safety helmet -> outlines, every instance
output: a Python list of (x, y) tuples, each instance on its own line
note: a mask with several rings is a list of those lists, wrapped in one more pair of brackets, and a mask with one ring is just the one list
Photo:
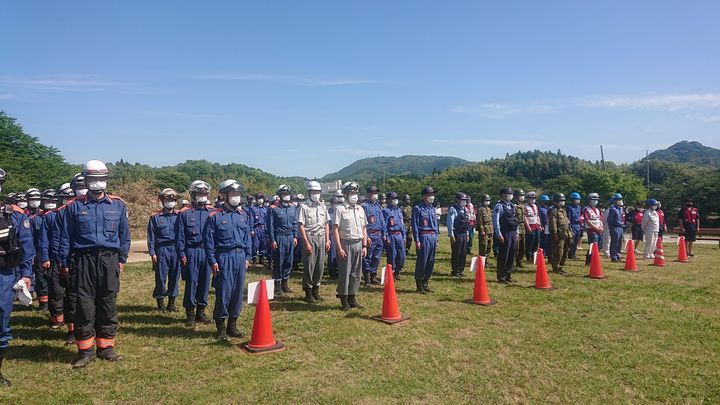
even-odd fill
[(183, 207), (189, 206), (191, 205), (189, 201), (187, 199), (183, 199), (180, 201), (180, 205)]
[(17, 201), (27, 201), (27, 196), (25, 192), (19, 192), (21, 193), (17, 193), (16, 198)]
[(615, 193), (612, 198), (613, 201), (618, 200), (624, 199), (623, 198), (623, 196), (619, 193)]
[(570, 199), (573, 200), (577, 199), (578, 200), (582, 198), (578, 192), (572, 192), (570, 195)]
[(658, 204), (658, 201), (655, 199), (650, 199), (648, 200), (647, 201), (647, 205), (650, 206)]
[(539, 201), (544, 202), (550, 201), (549, 195), (543, 194), (539, 197)]
[(435, 191), (432, 186), (427, 186), (423, 188), (421, 192), (421, 196), (423, 196), (431, 194), (435, 194)]
[(500, 194), (502, 195), (509, 194), (513, 194), (513, 190), (509, 187), (508, 187), (500, 189)]
[(321, 192), (322, 190), (322, 188), (319, 182), (315, 181), (309, 181), (306, 185), (306, 189), (308, 192), (313, 191)]
[(491, 199), (490, 195), (486, 194), (483, 194), (482, 196), (482, 200), (485, 201), (491, 201)]
[(373, 193), (378, 193), (379, 191), (378, 187), (373, 185), (367, 188), (367, 192), (368, 194)]
[(190, 185), (189, 190), (188, 190), (190, 194), (201, 193), (208, 193), (211, 189), (210, 185), (204, 181), (200, 180), (194, 180)]
[(17, 201), (17, 194), (15, 193), (8, 193), (5, 200), (6, 200), (7, 203), (11, 204), (15, 204)]
[(63, 183), (58, 190), (58, 197), (63, 198), (67, 198), (72, 197), (74, 196), (74, 192), (72, 187), (70, 183)]
[(159, 192), (158, 197), (161, 200), (166, 199), (170, 199), (174, 200), (177, 198), (177, 194), (175, 190), (171, 188), (164, 188)]
[(39, 189), (35, 188), (31, 188), (27, 190), (25, 194), (27, 199), (41, 199), (42, 195), (42, 194)]
[(459, 193), (456, 193), (455, 198), (457, 200), (467, 200), (468, 198), (468, 197), (465, 193), (461, 192), (457, 192)]
[(343, 194), (356, 193), (360, 192), (359, 191), (359, 184), (353, 181), (351, 181), (344, 184), (343, 183), (342, 192)]
[(58, 199), (58, 195), (55, 189), (47, 189), (42, 192), (42, 201), (57, 201)]
[(386, 198), (389, 200), (398, 199), (398, 193), (394, 191), (391, 191), (386, 194)]
[(276, 191), (276, 194), (280, 195), (287, 194), (292, 194), (293, 192), (292, 188), (290, 186), (283, 184), (279, 186)]
[(305, 196), (302, 194), (300, 193), (296, 195), (296, 197), (297, 201), (301, 201), (305, 199)]
[(591, 200), (599, 200), (599, 194), (597, 193), (591, 193), (588, 195), (588, 199)]
[(221, 183), (219, 189), (219, 193), (226, 194), (230, 192), (243, 192), (244, 188), (243, 184), (237, 181), (232, 179), (228, 179)]
[(86, 180), (92, 178), (102, 179), (106, 179), (109, 173), (106, 165), (102, 161), (96, 160), (89, 160), (83, 164), (82, 170), (82, 174), (85, 176)]
[(555, 193), (553, 196), (553, 201), (565, 201), (566, 199), (565, 195), (562, 193)]
[(340, 189), (339, 189), (335, 191), (334, 196), (335, 197), (343, 197), (343, 191)]
[(84, 174), (80, 173), (76, 173), (73, 177), (70, 183), (71, 188), (76, 192), (77, 190), (82, 189), (86, 189), (87, 187)]
[(527, 198), (535, 198), (537, 197), (537, 193), (535, 191), (531, 191), (526, 194)]
[(258, 199), (265, 199), (265, 195), (261, 192), (257, 192), (259, 193), (256, 193), (255, 198)]
[(521, 189), (517, 189), (516, 191), (515, 189), (514, 195), (517, 196), (524, 196), (525, 194), (525, 192)]

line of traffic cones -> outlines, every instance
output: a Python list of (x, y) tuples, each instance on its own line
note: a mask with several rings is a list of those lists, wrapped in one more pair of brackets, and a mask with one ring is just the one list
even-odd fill
[(384, 280), (383, 303), (382, 311), (381, 315), (373, 317), (372, 319), (388, 324), (394, 325), (408, 320), (409, 316), (402, 315), (399, 310), (396, 292), (395, 290), (392, 269), (392, 265), (388, 264), (384, 271)]
[(488, 306), (497, 304), (496, 302), (490, 299), (487, 288), (487, 285), (484, 268), (484, 261), (482, 257), (478, 257), (476, 261), (476, 273), (474, 285), (473, 298), (467, 302), (478, 305)]
[(262, 354), (281, 351), (286, 348), (284, 344), (274, 338), (268, 297), (266, 284), (263, 278), (259, 284), (259, 298), (256, 307), (251, 338), (249, 342), (245, 342), (240, 345), (242, 349), (251, 354)]
[(636, 261), (635, 250), (634, 245), (631, 239), (627, 243), (627, 251), (625, 263), (624, 270), (631, 271), (635, 272), (639, 270)]

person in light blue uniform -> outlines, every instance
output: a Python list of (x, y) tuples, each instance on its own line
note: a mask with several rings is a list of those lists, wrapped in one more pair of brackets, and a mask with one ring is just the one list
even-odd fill
[[(157, 307), (160, 312), (168, 311), (173, 312), (177, 311), (175, 300), (179, 293), (178, 288), (180, 273), (180, 265), (176, 248), (176, 224), (178, 217), (178, 212), (175, 208), (177, 203), (177, 193), (172, 188), (165, 188), (159, 194), (158, 198), (162, 205), (162, 209), (152, 214), (149, 219), (147, 230), (147, 241), (148, 251), (153, 264), (155, 275), (155, 286), (153, 295), (157, 303)], [(165, 296), (169, 297), (167, 307), (163, 306)]]
[(382, 215), (382, 208), (379, 202), (379, 189), (375, 186), (371, 186), (367, 188), (367, 199), (362, 205), (365, 212), (367, 224), (367, 231), (369, 242), (367, 255), (363, 259), (363, 279), (365, 285), (379, 285), (380, 281), (377, 275), (377, 270), (381, 259), (384, 242), (386, 239), (386, 231)]
[(385, 245), (387, 264), (391, 265), (395, 280), (399, 280), (399, 276), (404, 266), (406, 255), (404, 246), (406, 237), (406, 229), (403, 218), (403, 211), (399, 204), (399, 197), (397, 192), (392, 191), (386, 194), (387, 207), (381, 210), (384, 224), (387, 234)]
[(191, 199), (191, 206), (181, 209), (176, 224), (176, 249), (181, 262), (181, 276), (185, 283), (183, 305), (186, 310), (186, 326), (193, 327), (199, 322), (206, 324), (211, 323), (204, 311), (207, 307), (211, 276), (211, 271), (206, 256), (202, 232), (211, 208), (208, 204), (208, 198), (210, 187), (207, 183), (201, 180), (197, 180), (192, 182), (189, 188)]
[(612, 198), (613, 206), (606, 210), (607, 220), (608, 225), (610, 228), (610, 254), (612, 262), (621, 262), (620, 251), (621, 253), (623, 235), (625, 227), (625, 217), (623, 207), (622, 195), (619, 193), (615, 193)]
[(217, 339), (221, 341), (226, 340), (228, 336), (240, 338), (245, 336), (237, 327), (237, 320), (242, 310), (245, 274), (251, 257), (252, 239), (252, 219), (245, 210), (239, 208), (242, 201), (241, 194), (244, 188), (242, 184), (234, 180), (226, 180), (219, 189), (223, 199), (223, 205), (210, 213), (203, 232), (205, 243), (206, 256), (211, 264), (212, 271), (215, 281), (216, 300), (213, 315), (217, 330)]
[[(33, 273), (32, 264), (35, 254), (33, 239), (30, 222), (26, 214), (19, 207), (0, 201), (0, 247), (3, 252), (0, 256), (0, 387), (10, 386), (11, 382), (2, 376), (2, 365), (12, 337), (12, 333), (10, 325), (10, 318), (15, 298), (13, 287), (18, 281), (15, 270), (19, 270), (21, 278), (29, 290), (31, 285)], [(5, 180), (6, 174), (4, 170), (0, 169), (0, 191)]]
[(433, 273), (436, 249), (438, 243), (439, 225), (435, 215), (435, 209), (433, 205), (435, 201), (435, 191), (430, 185), (421, 190), (422, 202), (413, 208), (412, 217), (412, 224), (413, 236), (415, 241), (416, 255), (415, 277), (417, 292), (425, 294), (433, 291), (429, 287), (429, 280)]
[(280, 201), (277, 205), (271, 206), (268, 211), (267, 218), (268, 239), (272, 249), (273, 275), (275, 282), (275, 294), (282, 295), (293, 291), (289, 288), (288, 282), (293, 266), (294, 254), (294, 250), (298, 242), (298, 238), (297, 207), (291, 203), (292, 189), (287, 185), (281, 185), (277, 190)]
[(570, 223), (570, 227), (573, 235), (570, 246), (568, 257), (571, 259), (576, 259), (576, 252), (582, 238), (582, 208), (580, 205), (580, 201), (581, 197), (579, 193), (573, 191), (570, 195), (571, 204), (566, 207), (566, 209)]
[(497, 232), (497, 238), (499, 245), (499, 253), (497, 261), (497, 276), (498, 282), (503, 283), (513, 282), (511, 275), (514, 269), (514, 259), (516, 255), (518, 236), (517, 229), (519, 225), (517, 219), (515, 211), (517, 207), (512, 203), (513, 195), (513, 190), (510, 188), (505, 188), (500, 191), (501, 199), (495, 205), (493, 212), (493, 225)]

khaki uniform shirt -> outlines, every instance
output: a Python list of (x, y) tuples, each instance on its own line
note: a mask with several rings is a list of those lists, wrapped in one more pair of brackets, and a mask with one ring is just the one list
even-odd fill
[(364, 210), (360, 204), (356, 204), (353, 208), (348, 203), (344, 203), (336, 208), (333, 222), (335, 226), (338, 226), (339, 234), (341, 240), (346, 240), (357, 241), (363, 239), (363, 230), (367, 224)]

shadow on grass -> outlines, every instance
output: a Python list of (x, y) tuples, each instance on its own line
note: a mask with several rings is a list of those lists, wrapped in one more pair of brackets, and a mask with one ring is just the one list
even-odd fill
[[(318, 303), (312, 304), (302, 301), (286, 301), (284, 302), (274, 302), (270, 304), (271, 311), (280, 310), (285, 310), (291, 312), (311, 312), (334, 311), (338, 307), (325, 305), (323, 303), (317, 304)], [(328, 302), (327, 298), (324, 303)]]
[(167, 337), (191, 339), (207, 339), (215, 336), (214, 330), (195, 329), (183, 326), (180, 322), (177, 326), (165, 327), (149, 325), (145, 326), (131, 326), (121, 325), (118, 334), (130, 334), (138, 336), (162, 338)]
[(11, 345), (8, 351), (8, 358), (41, 363), (46, 363), (50, 362), (57, 363), (70, 363), (76, 355), (76, 349), (74, 345), (71, 346), (59, 347), (47, 345)]

